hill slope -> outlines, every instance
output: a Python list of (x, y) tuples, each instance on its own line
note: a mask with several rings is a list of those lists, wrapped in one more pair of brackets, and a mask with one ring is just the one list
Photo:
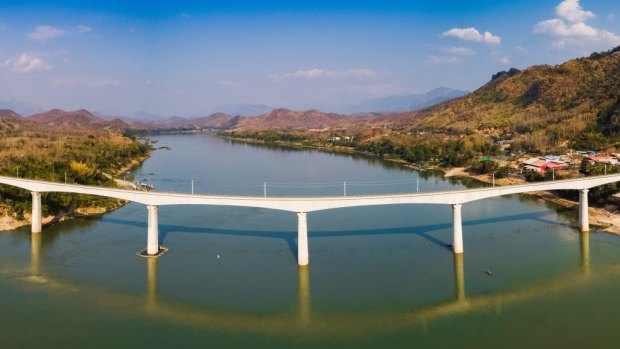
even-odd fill
[(42, 125), (67, 128), (110, 128), (120, 130), (129, 127), (126, 123), (119, 119), (108, 121), (89, 112), (89, 111), (82, 109), (68, 112), (60, 109), (53, 109), (46, 112), (32, 115), (25, 119)]
[(423, 129), (451, 133), (483, 133), (492, 135), (511, 134), (529, 142), (530, 147), (539, 149), (558, 146), (571, 140), (576, 146), (599, 147), (606, 142), (617, 139), (620, 131), (620, 47), (604, 53), (596, 53), (586, 58), (575, 59), (556, 66), (534, 66), (521, 71), (515, 69), (495, 74), (490, 82), (468, 95), (419, 111), (383, 118), (381, 122), (389, 121), (392, 127), (399, 130)]

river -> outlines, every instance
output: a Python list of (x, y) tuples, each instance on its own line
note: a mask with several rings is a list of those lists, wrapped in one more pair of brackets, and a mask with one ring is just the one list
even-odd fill
[[(28, 227), (0, 234), (0, 331), (2, 347), (90, 348), (171, 347), (265, 348), (490, 347), (615, 347), (620, 335), (616, 324), (620, 319), (620, 237), (601, 232), (579, 233), (576, 228), (576, 213), (530, 197), (515, 195), (469, 203), (463, 206), (464, 258), (454, 258), (448, 244), (452, 244), (451, 207), (442, 205), (407, 205), (351, 208), (308, 213), (310, 266), (299, 269), (296, 262), (296, 214), (288, 212), (232, 207), (181, 206), (159, 208), (160, 242), (171, 250), (159, 259), (146, 259), (135, 256), (146, 244), (146, 207), (133, 203), (101, 217), (80, 218), (46, 227), (41, 234), (32, 236)], [(441, 190), (470, 185), (429, 172), (418, 173), (390, 163), (364, 157), (234, 143), (207, 135), (156, 136), (158, 150), (135, 171), (136, 179), (153, 181), (157, 190), (184, 192), (193, 192), (268, 195), (333, 195)]]

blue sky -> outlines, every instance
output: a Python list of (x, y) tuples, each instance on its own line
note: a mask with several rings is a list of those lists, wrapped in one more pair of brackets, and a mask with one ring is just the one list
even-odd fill
[(231, 1), (209, 2), (159, 1), (155, 4), (145, 1), (59, 1), (49, 2), (24, 0), (17, 4), (0, 2), (0, 100), (17, 100), (35, 104), (44, 109), (57, 107), (68, 110), (83, 108), (111, 115), (129, 115), (134, 111), (145, 110), (156, 114), (194, 116), (205, 115), (226, 104), (266, 104), (277, 107), (334, 109), (342, 105), (359, 103), (366, 99), (423, 92), (442, 86), (472, 91), (488, 81), (495, 72), (515, 67), (520, 69), (539, 64), (554, 64), (620, 45), (620, 2), (595, 0), (436, 1)]

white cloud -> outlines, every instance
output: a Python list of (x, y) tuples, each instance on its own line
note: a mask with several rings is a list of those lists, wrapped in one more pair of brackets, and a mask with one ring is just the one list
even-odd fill
[(241, 85), (233, 81), (229, 80), (219, 80), (217, 83), (223, 86), (231, 88), (239, 88), (240, 86)]
[(476, 55), (476, 51), (473, 50), (465, 47), (445, 47), (440, 50), (450, 55), (459, 56), (471, 56)]
[(431, 55), (427, 57), (427, 59), (423, 62), (426, 64), (450, 65), (454, 65), (463, 63), (463, 61), (460, 57), (454, 56), (441, 56)]
[(462, 40), (466, 41), (479, 42), (494, 45), (501, 44), (501, 38), (487, 31), (481, 34), (477, 29), (471, 27), (469, 28), (454, 28), (444, 32), (442, 35), (444, 37), (453, 37)]
[(67, 33), (66, 31), (55, 27), (49, 26), (37, 26), (34, 31), (28, 34), (29, 38), (36, 41), (43, 41), (56, 38), (63, 36)]
[(570, 22), (583, 22), (591, 18), (595, 17), (595, 14), (590, 11), (586, 11), (582, 9), (579, 0), (564, 0), (557, 6), (555, 10), (557, 16)]
[(278, 81), (285, 79), (305, 79), (312, 80), (321, 78), (334, 79), (363, 79), (374, 78), (378, 75), (376, 72), (370, 69), (351, 69), (338, 72), (324, 69), (314, 68), (316, 69), (304, 70), (299, 70), (294, 72), (271, 76), (272, 79)]
[(509, 57), (503, 57), (499, 59), (499, 61), (502, 65), (506, 65), (506, 66), (511, 64), (512, 63)]
[(534, 28), (534, 33), (541, 34), (547, 34), (552, 36), (567, 37), (595, 37), (598, 35), (598, 31), (594, 28), (582, 22), (567, 24), (561, 19), (551, 19), (543, 21), (536, 24)]
[(620, 45), (620, 36), (606, 30), (596, 28), (586, 24), (586, 20), (596, 17), (594, 13), (582, 9), (578, 0), (563, 0), (556, 8), (556, 13), (559, 18), (554, 18), (541, 21), (534, 26), (533, 31), (536, 34), (548, 35), (553, 38), (552, 47), (559, 49), (569, 46), (574, 46), (586, 48), (605, 48)]
[(24, 53), (18, 57), (16, 61), (8, 61), (4, 63), (13, 66), (13, 71), (17, 73), (26, 73), (39, 72), (48, 70), (53, 69), (51, 65), (45, 62), (40, 58)]
[(93, 28), (89, 26), (81, 25), (79, 25), (75, 28), (77, 32), (84, 33), (89, 33), (93, 31)]

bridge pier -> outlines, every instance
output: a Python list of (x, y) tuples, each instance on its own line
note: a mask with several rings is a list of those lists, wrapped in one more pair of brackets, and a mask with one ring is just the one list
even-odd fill
[(307, 221), (306, 212), (298, 212), (298, 239), (297, 243), (298, 247), (298, 266), (305, 266), (309, 264), (308, 238), (307, 235)]
[(31, 192), (32, 196), (32, 203), (31, 226), (31, 233), (40, 233), (42, 230), (42, 215), (41, 196), (41, 192)]
[(461, 212), (462, 204), (452, 204), (453, 212), (453, 250), (454, 254), (462, 254), (463, 252), (462, 222)]
[(588, 189), (581, 189), (579, 197), (579, 227), (580, 231), (584, 232), (589, 231), (589, 223), (588, 200)]
[(147, 255), (157, 255), (159, 252), (158, 226), (158, 206), (154, 205), (147, 205), (148, 213), (148, 225), (147, 248)]

